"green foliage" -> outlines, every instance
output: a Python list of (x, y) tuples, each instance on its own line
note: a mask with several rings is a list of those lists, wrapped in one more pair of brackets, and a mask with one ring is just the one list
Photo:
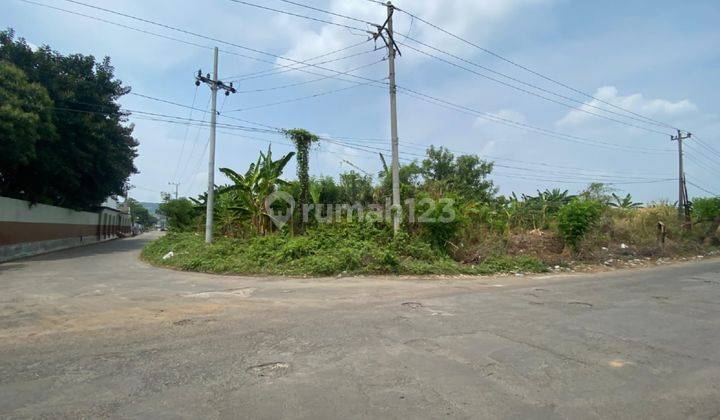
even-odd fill
[(57, 140), (51, 112), (52, 102), (47, 93), (46, 89), (37, 83), (30, 83), (23, 71), (8, 62), (0, 61), (0, 140), (0, 185), (10, 184), (13, 174), (26, 167), (37, 158), (37, 147)]
[(466, 227), (467, 219), (463, 213), (459, 211), (457, 204), (459, 200), (457, 196), (447, 194), (441, 197), (432, 197), (424, 192), (417, 197), (415, 211), (415, 216), (421, 233), (428, 242), (439, 249), (446, 250), (452, 246), (452, 242), (463, 228)]
[[(171, 233), (149, 244), (143, 251), (143, 258), (155, 264), (175, 267), (179, 269), (218, 273), (296, 275), (324, 276), (342, 274), (488, 274), (499, 271), (545, 271), (545, 266), (535, 259), (525, 257), (516, 259), (508, 257), (492, 259), (478, 266), (464, 266), (453, 261), (419, 238), (402, 233), (395, 238), (389, 228), (370, 224), (343, 224), (312, 226), (305, 235), (293, 236), (286, 233), (279, 233), (242, 239), (220, 238), (210, 246), (204, 244), (201, 235), (193, 233)], [(169, 251), (174, 251), (174, 257), (166, 260), (161, 259)]]
[(133, 126), (126, 124), (126, 117), (116, 100), (130, 91), (114, 75), (109, 57), (97, 62), (94, 57), (77, 54), (65, 56), (45, 46), (34, 51), (21, 39), (15, 40), (13, 31), (0, 31), (1, 92), (3, 96), (0, 123), (2, 134), (2, 155), (18, 157), (17, 161), (8, 162), (0, 157), (0, 194), (36, 202), (80, 209), (86, 209), (101, 204), (108, 196), (125, 194), (127, 178), (137, 171), (133, 164), (138, 144), (132, 136)]
[(622, 197), (619, 196), (613, 192), (612, 194), (612, 201), (608, 203), (612, 207), (624, 209), (633, 209), (641, 207), (642, 203), (633, 201), (631, 194), (628, 193), (626, 196)]
[(537, 197), (523, 194), (520, 200), (513, 194), (505, 206), (505, 211), (508, 218), (509, 227), (518, 227), (526, 229), (549, 229), (551, 222), (562, 207), (573, 200), (575, 196), (569, 195), (568, 190), (553, 189), (553, 190), (538, 191)]
[(706, 221), (715, 221), (720, 220), (720, 197), (711, 197), (707, 198), (696, 198), (692, 200), (692, 215), (695, 220), (699, 222)]
[(192, 230), (195, 228), (195, 224), (198, 214), (195, 207), (191, 201), (185, 198), (166, 200), (159, 205), (157, 212), (166, 217), (168, 227), (171, 231), (184, 232)]
[(453, 192), (457, 198), (461, 198), (465, 201), (472, 202), (487, 203), (491, 201), (497, 191), (492, 181), (487, 179), (493, 168), (493, 164), (482, 160), (473, 155), (462, 155), (457, 157), (444, 147), (436, 148), (432, 146), (426, 151), (427, 157), (421, 164), (421, 173), (426, 182), (433, 189), (440, 192)]
[(297, 171), (298, 181), (300, 185), (300, 204), (309, 204), (309, 190), (310, 186), (309, 175), (309, 150), (312, 144), (320, 140), (317, 136), (303, 129), (292, 129), (290, 130), (285, 130), (284, 134), (293, 141), (297, 150)]
[(588, 232), (599, 220), (602, 213), (602, 204), (595, 200), (579, 198), (575, 198), (569, 203), (560, 209), (557, 216), (559, 230), (563, 238), (572, 249), (577, 252), (583, 238)]
[(229, 178), (233, 184), (227, 187), (220, 189), (219, 194), (227, 197), (228, 202), (227, 211), (248, 219), (250, 223), (258, 234), (266, 234), (270, 229), (271, 225), (265, 204), (265, 198), (277, 190), (279, 186), (287, 184), (281, 177), (285, 167), (295, 153), (289, 153), (277, 160), (273, 160), (271, 148), (269, 146), (267, 153), (261, 153), (256, 163), (252, 164), (244, 175), (236, 172), (229, 168), (220, 168), (221, 172)]
[(373, 191), (372, 180), (370, 176), (364, 176), (354, 171), (344, 173), (340, 174), (339, 179), (340, 179), (338, 187), (339, 187), (340, 193), (339, 201), (345, 203), (351, 204), (358, 203), (365, 205), (369, 204), (373, 202)]
[(130, 198), (125, 202), (128, 206), (133, 219), (133, 223), (137, 223), (147, 228), (153, 226), (157, 223), (157, 218), (153, 215), (143, 206), (135, 199)]
[(594, 182), (588, 185), (586, 189), (580, 193), (580, 197), (581, 196), (587, 199), (596, 201), (604, 205), (609, 205), (612, 201), (614, 190), (611, 186), (603, 183)]

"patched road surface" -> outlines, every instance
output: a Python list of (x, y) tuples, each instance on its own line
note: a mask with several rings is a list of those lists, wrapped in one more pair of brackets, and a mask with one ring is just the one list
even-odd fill
[(720, 418), (720, 259), (657, 268), (586, 275), (466, 278), (441, 280), (384, 278), (285, 279), (200, 275), (153, 268), (138, 260), (139, 250), (155, 233), (0, 265), (0, 418), (301, 418), (306, 419), (371, 418), (426, 419), (451, 418)]

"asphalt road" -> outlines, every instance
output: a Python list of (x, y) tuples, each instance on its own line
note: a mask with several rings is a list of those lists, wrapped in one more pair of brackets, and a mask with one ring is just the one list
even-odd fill
[(221, 418), (640, 418), (720, 418), (720, 259), (651, 269), (594, 274), (432, 280), (387, 278), (295, 279), (231, 277), (175, 272), (151, 267), (137, 260), (140, 249), (152, 234), (0, 265), (0, 417)]

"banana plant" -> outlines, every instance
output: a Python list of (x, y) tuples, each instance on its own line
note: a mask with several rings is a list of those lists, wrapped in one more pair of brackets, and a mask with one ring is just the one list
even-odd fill
[(624, 209), (633, 209), (641, 207), (644, 204), (639, 202), (634, 202), (632, 196), (628, 193), (625, 197), (621, 197), (614, 193), (612, 193), (612, 197), (613, 201), (608, 204), (612, 207)]
[(278, 186), (288, 185), (288, 183), (280, 178), (286, 165), (296, 153), (290, 152), (277, 160), (273, 160), (270, 146), (266, 154), (261, 152), (256, 163), (251, 164), (245, 174), (241, 174), (229, 168), (220, 168), (221, 172), (231, 180), (232, 184), (221, 189), (221, 193), (230, 194), (232, 203), (229, 209), (235, 212), (240, 216), (247, 218), (257, 233), (264, 234), (268, 232), (270, 224), (269, 219), (264, 203), (266, 197), (277, 190)]

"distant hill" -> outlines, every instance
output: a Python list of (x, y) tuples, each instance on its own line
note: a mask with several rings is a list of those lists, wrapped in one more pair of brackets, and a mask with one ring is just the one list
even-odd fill
[(156, 215), (156, 211), (161, 203), (144, 202), (140, 202), (140, 206), (141, 205), (147, 209), (152, 215)]

